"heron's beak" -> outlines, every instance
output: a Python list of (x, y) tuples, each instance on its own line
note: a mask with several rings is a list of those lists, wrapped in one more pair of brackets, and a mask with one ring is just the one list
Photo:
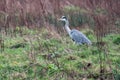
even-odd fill
[(64, 20), (60, 18), (60, 19), (57, 20), (62, 21)]
[(58, 21), (61, 21), (61, 19), (58, 19)]

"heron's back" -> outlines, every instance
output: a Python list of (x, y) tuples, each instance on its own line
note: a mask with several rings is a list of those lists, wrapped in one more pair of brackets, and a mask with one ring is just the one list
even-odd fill
[(77, 30), (73, 29), (72, 31), (71, 29), (70, 37), (78, 44), (84, 44), (84, 43), (88, 44), (92, 44), (90, 40), (81, 32)]

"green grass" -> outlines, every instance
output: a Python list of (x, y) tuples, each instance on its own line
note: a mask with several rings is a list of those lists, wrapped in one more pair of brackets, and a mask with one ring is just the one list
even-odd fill
[[(73, 43), (69, 36), (64, 36), (60, 38), (62, 39), (55, 38), (50, 35), (48, 37), (49, 32), (47, 30), (43, 29), (40, 31), (26, 29), (24, 30), (23, 31), (23, 36), (19, 36), (19, 29), (16, 35), (18, 36), (14, 37), (10, 37), (10, 35), (4, 36), (4, 50), (0, 55), (0, 80), (56, 80), (54, 79), (61, 80), (80, 80), (84, 78), (86, 78), (89, 80), (95, 80), (99, 78), (100, 64), (99, 58), (100, 60), (99, 53), (100, 55), (101, 53), (104, 64), (106, 76), (109, 80), (111, 75), (106, 74), (112, 72), (116, 80), (119, 80), (120, 72), (120, 45), (118, 39), (119, 39), (119, 35), (115, 34), (110, 34), (104, 37), (103, 38), (107, 45), (106, 49), (105, 49), (107, 54), (108, 53), (106, 57), (104, 51), (100, 53), (98, 50), (96, 45), (89, 46), (83, 45), (79, 46)], [(83, 33), (85, 33), (91, 40), (95, 42), (96, 40), (95, 36), (92, 31), (84, 30), (83, 29)], [(21, 44), (23, 45), (25, 46), (21, 46)]]

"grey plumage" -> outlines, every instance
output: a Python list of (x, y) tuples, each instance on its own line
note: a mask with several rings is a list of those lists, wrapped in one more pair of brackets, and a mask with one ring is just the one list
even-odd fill
[(92, 44), (90, 40), (85, 36), (87, 35), (85, 35), (81, 32), (75, 29), (71, 30), (70, 30), (69, 26), (69, 22), (67, 18), (64, 16), (63, 15), (61, 19), (60, 17), (60, 20), (65, 22), (65, 28), (71, 38), (75, 43), (80, 45), (84, 44), (91, 45)]

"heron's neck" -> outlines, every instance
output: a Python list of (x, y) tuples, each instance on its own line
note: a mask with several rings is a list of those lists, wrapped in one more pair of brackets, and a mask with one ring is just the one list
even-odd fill
[(70, 35), (70, 31), (71, 31), (69, 27), (69, 21), (66, 21), (65, 24), (65, 28), (69, 35)]

